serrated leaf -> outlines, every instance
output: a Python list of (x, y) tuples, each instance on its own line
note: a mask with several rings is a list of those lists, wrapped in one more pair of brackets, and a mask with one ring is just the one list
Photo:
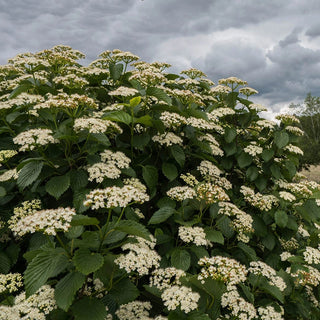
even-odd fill
[(170, 149), (171, 153), (174, 158), (181, 167), (183, 167), (185, 162), (185, 154), (183, 150), (180, 146), (176, 145), (174, 145), (170, 147)]
[(268, 283), (269, 282), (265, 279), (262, 279), (264, 280), (260, 282), (259, 288), (263, 290), (265, 292), (271, 295), (282, 303), (284, 303), (284, 298), (283, 294), (278, 287), (272, 285)]
[(57, 248), (40, 252), (36, 257), (32, 259), (31, 263), (29, 263), (26, 270), (24, 274), (24, 280), (26, 292), (28, 296), (33, 294), (43, 285), (44, 285), (49, 278), (58, 274), (64, 269), (68, 266), (68, 259), (65, 252), (62, 248)]
[(275, 213), (275, 221), (278, 226), (282, 228), (286, 227), (288, 222), (288, 216), (286, 212), (282, 210), (277, 210)]
[(103, 256), (99, 253), (95, 253), (86, 248), (79, 248), (75, 253), (73, 259), (74, 264), (77, 270), (86, 275), (87, 275), (97, 270), (103, 265), (104, 261)]
[(109, 68), (111, 78), (116, 81), (116, 80), (120, 79), (120, 78), (122, 74), (123, 68), (123, 64), (119, 63), (118, 64), (110, 63)]
[(162, 165), (162, 171), (163, 173), (169, 180), (170, 181), (174, 180), (178, 175), (178, 171), (175, 165), (171, 163), (164, 162)]
[(85, 215), (83, 215), (78, 214), (73, 216), (71, 223), (72, 226), (78, 226), (93, 225), (97, 225), (99, 224), (99, 220), (94, 217), (90, 217)]
[(191, 262), (191, 257), (188, 251), (181, 249), (178, 248), (174, 249), (171, 255), (171, 263), (175, 268), (180, 269), (185, 271), (189, 269)]
[(102, 144), (106, 147), (110, 146), (111, 144), (111, 143), (106, 134), (104, 133), (92, 133), (90, 136), (90, 138), (92, 138), (98, 142)]
[(146, 94), (149, 96), (153, 96), (157, 98), (158, 100), (166, 102), (167, 104), (171, 104), (172, 102), (171, 98), (165, 93), (162, 89), (154, 87), (148, 87), (146, 91)]
[(85, 187), (88, 183), (88, 175), (86, 171), (81, 169), (77, 169), (79, 170), (74, 170), (70, 171), (70, 185), (73, 190), (77, 190)]
[(63, 309), (64, 311), (68, 311), (68, 310), (72, 303), (75, 295), (85, 282), (86, 278), (85, 275), (82, 274), (78, 272), (73, 272), (69, 273), (63, 278), (58, 282), (55, 288), (55, 299), (59, 308)]
[(0, 272), (1, 274), (5, 274), (9, 272), (11, 265), (11, 261), (7, 254), (4, 252), (0, 252)]
[(227, 127), (225, 128), (225, 132), (224, 136), (225, 140), (227, 143), (231, 143), (236, 137), (237, 133), (236, 129), (232, 127)]
[(276, 145), (278, 148), (282, 148), (288, 144), (289, 142), (289, 136), (286, 132), (280, 131), (276, 132), (275, 131), (274, 140), (274, 141)]
[(149, 115), (146, 115), (142, 116), (138, 118), (134, 118), (134, 123), (138, 123), (143, 124), (147, 126), (152, 127), (153, 125), (152, 119)]
[(138, 97), (135, 97), (131, 99), (130, 100), (130, 107), (134, 107), (133, 108), (137, 106), (138, 106), (141, 101), (141, 96), (136, 96)]
[(75, 320), (86, 320), (90, 319), (99, 320), (103, 320), (106, 318), (107, 314), (106, 308), (104, 304), (99, 300), (95, 298), (91, 297), (86, 297), (79, 300), (72, 305), (71, 309), (73, 314), (75, 318)]
[(128, 303), (129, 302), (134, 300), (140, 295), (140, 291), (137, 288), (128, 278), (124, 278), (114, 286), (112, 288), (108, 293), (110, 295), (116, 300), (119, 305)]
[(164, 222), (166, 220), (175, 213), (175, 209), (171, 207), (163, 207), (161, 208), (155, 212), (149, 221), (148, 224), (156, 224)]
[(206, 237), (209, 241), (221, 244), (224, 244), (224, 238), (222, 232), (216, 230), (206, 229), (205, 228)]
[(34, 161), (28, 163), (23, 167), (19, 173), (19, 175), (17, 181), (18, 186), (24, 189), (26, 187), (33, 183), (39, 176), (43, 166), (43, 162), (38, 161)]
[(109, 113), (104, 117), (101, 119), (108, 120), (124, 123), (128, 125), (133, 121), (133, 118), (127, 112), (120, 110), (118, 111), (114, 111)]
[(70, 184), (70, 175), (68, 174), (64, 174), (66, 175), (53, 177), (46, 183), (45, 187), (46, 191), (52, 196), (54, 197), (58, 200), (63, 193), (69, 188)]
[(6, 194), (6, 189), (4, 187), (0, 187), (0, 197), (4, 197)]
[(271, 149), (264, 149), (261, 155), (263, 160), (267, 162), (272, 159), (272, 158), (274, 155), (274, 151)]
[(150, 234), (148, 230), (147, 230), (145, 226), (135, 221), (131, 220), (122, 220), (113, 228), (116, 230), (118, 230), (126, 233), (132, 235), (138, 236), (150, 241)]
[(253, 181), (257, 179), (259, 175), (259, 171), (257, 167), (255, 166), (250, 166), (246, 171), (246, 177), (251, 181)]
[(83, 203), (86, 199), (86, 195), (91, 191), (88, 189), (80, 189), (75, 191), (73, 195), (73, 205), (76, 210), (78, 213), (82, 213), (88, 210), (89, 208), (88, 206), (84, 206)]
[(254, 261), (258, 260), (256, 254), (255, 250), (249, 246), (242, 242), (238, 242), (237, 246), (241, 249), (250, 260), (250, 261)]
[(142, 168), (142, 174), (143, 178), (147, 185), (150, 189), (154, 188), (156, 186), (158, 182), (158, 172), (156, 167), (151, 165), (147, 165)]
[(240, 168), (243, 168), (249, 166), (252, 162), (253, 159), (252, 158), (250, 155), (244, 152), (243, 152), (237, 157), (237, 161)]

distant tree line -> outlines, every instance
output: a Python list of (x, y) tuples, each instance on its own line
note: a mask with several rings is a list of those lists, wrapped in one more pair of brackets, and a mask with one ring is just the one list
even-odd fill
[(298, 143), (299, 147), (303, 150), (304, 154), (301, 159), (301, 166), (306, 168), (311, 165), (316, 165), (320, 164), (320, 97), (312, 96), (311, 93), (308, 93), (303, 103), (297, 104), (291, 103), (289, 107), (293, 110), (294, 115), (299, 118), (300, 122), (300, 128), (304, 131), (304, 135), (298, 138)]

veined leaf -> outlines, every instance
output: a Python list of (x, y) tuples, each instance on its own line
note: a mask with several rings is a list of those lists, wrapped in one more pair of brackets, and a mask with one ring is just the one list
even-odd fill
[(171, 163), (164, 162), (162, 165), (162, 171), (165, 176), (171, 181), (175, 179), (178, 175), (178, 171), (175, 165)]
[(75, 264), (77, 270), (86, 275), (87, 275), (97, 270), (103, 265), (104, 261), (103, 256), (99, 253), (95, 253), (86, 248), (79, 248), (75, 253), (73, 258), (74, 266)]
[(174, 214), (175, 210), (174, 208), (170, 207), (163, 207), (161, 208), (155, 212), (149, 221), (148, 224), (157, 224), (163, 222), (169, 218), (170, 216)]
[(286, 212), (281, 210), (277, 210), (275, 213), (275, 221), (278, 226), (282, 228), (286, 227), (288, 222), (288, 216)]
[(105, 120), (109, 120), (124, 123), (128, 125), (133, 121), (132, 116), (127, 113), (124, 111), (120, 110), (118, 111), (114, 111), (109, 113), (104, 117), (102, 118)]
[(75, 318), (75, 320), (86, 320), (90, 319), (99, 320), (104, 320), (107, 315), (106, 307), (105, 306), (101, 301), (96, 298), (90, 297), (85, 297), (83, 298), (72, 305), (71, 309)]
[(155, 166), (147, 165), (145, 166), (144, 166), (142, 170), (142, 174), (143, 178), (147, 185), (150, 189), (154, 188), (157, 184), (158, 180), (158, 172), (156, 167)]
[(26, 187), (33, 183), (39, 176), (43, 166), (43, 162), (38, 161), (34, 161), (26, 164), (21, 170), (19, 174), (17, 182), (18, 186), (24, 189)]
[(64, 174), (66, 175), (54, 177), (52, 178), (46, 183), (45, 188), (47, 192), (58, 200), (63, 193), (69, 188), (70, 184), (70, 175), (68, 174)]
[(289, 142), (289, 136), (286, 132), (280, 131), (276, 132), (275, 131), (274, 141), (276, 145), (278, 148), (282, 148), (288, 144)]
[(130, 278), (124, 278), (114, 286), (113, 285), (112, 289), (107, 293), (112, 296), (112, 298), (116, 300), (119, 305), (121, 304), (125, 304), (136, 299), (140, 294), (140, 292), (137, 288), (129, 279)]
[(114, 228), (115, 230), (119, 230), (120, 231), (125, 232), (128, 234), (138, 236), (150, 241), (150, 234), (148, 230), (147, 230), (145, 226), (135, 221), (131, 220), (121, 220)]
[(174, 267), (185, 271), (189, 269), (191, 262), (191, 257), (188, 251), (182, 249), (176, 248), (175, 248), (172, 253), (171, 256), (171, 262)]
[(146, 93), (149, 96), (153, 96), (157, 98), (159, 100), (166, 102), (167, 104), (171, 104), (172, 102), (171, 98), (165, 93), (162, 89), (154, 87), (148, 87)]
[(116, 81), (117, 80), (121, 77), (123, 69), (123, 64), (119, 63), (118, 64), (110, 63), (109, 68), (111, 78)]
[(68, 259), (65, 252), (62, 248), (57, 248), (40, 252), (35, 258), (33, 258), (30, 264), (28, 264), (27, 268), (24, 274), (24, 279), (27, 296), (34, 294), (42, 285), (44, 285), (49, 278), (58, 274), (67, 267), (68, 263)]
[(176, 145), (174, 145), (170, 147), (170, 148), (172, 155), (177, 162), (181, 167), (183, 167), (185, 162), (185, 154), (183, 150), (180, 146)]
[(64, 311), (68, 311), (69, 307), (71, 306), (72, 302), (77, 291), (81, 288), (85, 281), (86, 277), (82, 274), (78, 272), (72, 272), (70, 273), (69, 273), (63, 278), (58, 282), (55, 288), (55, 299), (59, 308), (63, 309)]
[(83, 215), (78, 214), (73, 216), (71, 223), (72, 226), (78, 226), (93, 225), (97, 225), (99, 224), (99, 220), (94, 217), (90, 217), (85, 215)]

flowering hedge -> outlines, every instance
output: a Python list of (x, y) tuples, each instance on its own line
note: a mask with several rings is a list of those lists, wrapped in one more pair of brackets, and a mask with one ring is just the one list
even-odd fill
[(296, 171), (301, 151), (295, 144), (302, 131), (296, 126), (297, 118), (287, 115), (278, 116), (278, 123), (263, 119), (258, 115), (265, 108), (248, 100), (256, 91), (237, 78), (220, 79), (217, 86), (199, 70), (189, 69), (177, 74), (167, 73), (168, 63), (142, 63), (136, 55), (118, 50), (105, 51), (87, 67), (76, 62), (85, 55), (64, 45), (33, 54), (29, 53), (18, 55), (0, 67), (0, 199), (1, 209), (0, 236), (0, 319), (24, 319), (126, 320), (139, 319), (175, 320), (238, 319), (319, 319), (320, 252), (319, 247), (320, 217), (319, 184), (302, 180)]

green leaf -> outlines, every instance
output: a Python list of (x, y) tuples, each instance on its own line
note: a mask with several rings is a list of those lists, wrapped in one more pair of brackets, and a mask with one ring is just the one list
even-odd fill
[(6, 189), (4, 187), (0, 187), (0, 197), (4, 197), (7, 193), (6, 194)]
[(163, 207), (161, 208), (155, 212), (149, 221), (148, 224), (156, 224), (161, 223), (165, 221), (171, 216), (175, 213), (175, 209), (171, 207)]
[(0, 252), (0, 273), (5, 274), (7, 274), (9, 272), (11, 265), (11, 261), (7, 254), (4, 252)]
[(143, 124), (149, 127), (152, 127), (153, 125), (152, 119), (149, 115), (146, 115), (142, 116), (138, 118), (134, 118), (134, 123), (138, 123)]
[(279, 210), (275, 212), (275, 221), (276, 223), (279, 227), (284, 228), (287, 226), (288, 220), (288, 216), (286, 212), (281, 210)]
[(34, 86), (29, 82), (25, 82), (27, 83), (24, 83), (20, 85), (13, 90), (9, 96), (9, 99), (12, 99), (16, 97), (21, 93), (26, 92), (31, 88)]
[(46, 183), (45, 188), (47, 192), (58, 200), (63, 193), (69, 188), (70, 184), (70, 175), (68, 174), (66, 174), (62, 176), (53, 177)]
[(125, 278), (112, 287), (112, 288), (108, 293), (108, 295), (111, 295), (114, 300), (120, 305), (125, 304), (136, 299), (140, 294), (140, 292), (135, 285), (131, 282), (129, 278)]
[(157, 98), (158, 100), (166, 102), (168, 104), (172, 104), (172, 101), (170, 97), (161, 89), (154, 87), (148, 87), (146, 91), (146, 95), (151, 96), (153, 96)]
[(232, 222), (229, 217), (225, 216), (221, 216), (217, 221), (217, 226), (221, 231), (225, 237), (230, 238), (234, 235), (234, 231), (232, 227), (231, 228)]
[(85, 297), (80, 300), (76, 301), (72, 306), (71, 309), (73, 314), (75, 318), (75, 320), (86, 320), (90, 319), (99, 320), (103, 320), (106, 318), (107, 314), (106, 308), (104, 304), (99, 300), (97, 298), (89, 297)]
[(82, 287), (85, 282), (86, 278), (85, 275), (82, 274), (78, 272), (72, 272), (70, 273), (69, 273), (63, 278), (58, 282), (55, 288), (55, 299), (59, 308), (63, 309), (64, 311), (68, 311), (68, 310), (71, 305), (78, 290)]
[(86, 199), (86, 195), (91, 191), (88, 189), (78, 189), (80, 190), (75, 190), (73, 196), (73, 205), (76, 210), (78, 213), (82, 213), (88, 210), (89, 208), (88, 206), (84, 206), (83, 203)]
[(26, 187), (33, 183), (39, 176), (43, 166), (43, 162), (38, 161), (34, 161), (26, 164), (21, 170), (18, 177), (17, 182), (18, 186), (24, 189)]
[(117, 80), (121, 77), (123, 69), (123, 64), (119, 63), (118, 64), (110, 63), (109, 68), (111, 78), (116, 81)]
[(76, 214), (78, 215), (74, 215), (71, 222), (71, 226), (81, 226), (92, 225), (99, 225), (99, 221), (97, 218), (93, 217), (91, 217), (84, 215)]
[(268, 180), (263, 176), (259, 176), (255, 181), (256, 182), (254, 182), (256, 186), (259, 190), (261, 192), (266, 188)]
[(232, 127), (227, 127), (226, 129), (225, 127), (225, 132), (224, 136), (225, 140), (227, 143), (231, 143), (236, 137), (237, 133), (236, 129)]
[(147, 230), (145, 226), (135, 221), (131, 220), (121, 220), (114, 228), (115, 230), (119, 230), (120, 231), (125, 232), (128, 234), (138, 236), (150, 241), (150, 234), (148, 230)]
[(274, 141), (277, 147), (281, 149), (289, 143), (289, 135), (285, 132), (281, 131), (277, 131), (276, 133), (275, 131)]
[(54, 276), (58, 274), (68, 266), (68, 259), (65, 252), (62, 248), (57, 248), (40, 252), (36, 257), (32, 259), (31, 263), (29, 263), (26, 270), (24, 274), (24, 280), (27, 296), (34, 294), (40, 287), (44, 285), (49, 278)]
[(250, 166), (246, 171), (246, 177), (251, 181), (253, 181), (257, 179), (259, 175), (259, 171), (257, 167), (255, 166)]
[(222, 232), (208, 228), (209, 229), (205, 229), (206, 237), (208, 240), (215, 243), (224, 244), (224, 238)]
[(270, 285), (266, 279), (262, 279), (264, 280), (260, 282), (259, 288), (263, 290), (265, 292), (271, 295), (275, 298), (282, 303), (284, 303), (284, 298), (283, 294), (278, 287), (271, 285)]
[(135, 135), (133, 136), (132, 145), (132, 146), (141, 150), (145, 150), (144, 149), (148, 144), (150, 140), (150, 135), (147, 133), (142, 133), (144, 134)]
[(169, 180), (170, 181), (174, 180), (178, 175), (178, 171), (175, 165), (171, 163), (164, 162), (162, 165), (162, 171), (163, 173)]
[(142, 168), (142, 174), (143, 178), (147, 185), (150, 189), (154, 188), (157, 184), (158, 180), (158, 172), (156, 167), (151, 165), (147, 165)]
[(131, 99), (130, 100), (130, 107), (134, 108), (134, 107), (138, 106), (141, 101), (141, 96), (137, 96), (139, 97), (135, 97)]
[(263, 160), (267, 162), (272, 159), (272, 158), (274, 155), (274, 151), (271, 149), (264, 149), (261, 155)]
[(224, 144), (223, 147), (223, 148), (225, 152), (226, 156), (230, 156), (235, 154), (237, 151), (237, 146), (235, 142), (231, 142), (233, 143)]
[(92, 138), (106, 147), (110, 146), (111, 144), (111, 143), (106, 134), (104, 133), (91, 133), (90, 136), (90, 138)]
[(206, 314), (199, 314), (198, 312), (195, 314), (190, 314), (190, 317), (189, 315), (188, 320), (211, 320), (211, 318)]
[(281, 171), (279, 166), (275, 164), (272, 164), (270, 168), (272, 175), (274, 178), (279, 179), (281, 178)]
[(118, 111), (114, 111), (109, 113), (104, 117), (101, 119), (115, 121), (117, 122), (124, 123), (127, 125), (131, 125), (130, 124), (133, 120), (133, 118), (127, 113), (124, 111), (120, 110)]
[(81, 169), (77, 169), (79, 170), (71, 170), (70, 173), (70, 185), (73, 190), (77, 190), (85, 187), (88, 183), (88, 175), (86, 171)]
[(249, 166), (252, 162), (252, 156), (251, 156), (248, 154), (244, 152), (243, 152), (237, 157), (237, 161), (240, 168), (243, 168)]
[(182, 249), (176, 248), (175, 248), (172, 253), (171, 256), (171, 263), (175, 268), (180, 269), (185, 271), (189, 269), (191, 262), (191, 257), (188, 251)]
[(77, 270), (86, 275), (87, 275), (97, 270), (103, 265), (104, 261), (103, 256), (99, 253), (95, 253), (86, 248), (79, 248), (75, 253), (73, 259), (74, 264), (77, 269)]
[(269, 250), (272, 251), (275, 246), (276, 242), (275, 237), (271, 234), (268, 235), (261, 240), (263, 245)]
[(174, 158), (181, 167), (183, 167), (185, 162), (185, 154), (183, 150), (180, 146), (176, 145), (174, 145), (170, 147), (170, 149), (171, 153)]
[(237, 246), (241, 249), (250, 260), (251, 261), (256, 261), (258, 260), (256, 254), (255, 250), (249, 246), (245, 244), (242, 242), (238, 242)]

